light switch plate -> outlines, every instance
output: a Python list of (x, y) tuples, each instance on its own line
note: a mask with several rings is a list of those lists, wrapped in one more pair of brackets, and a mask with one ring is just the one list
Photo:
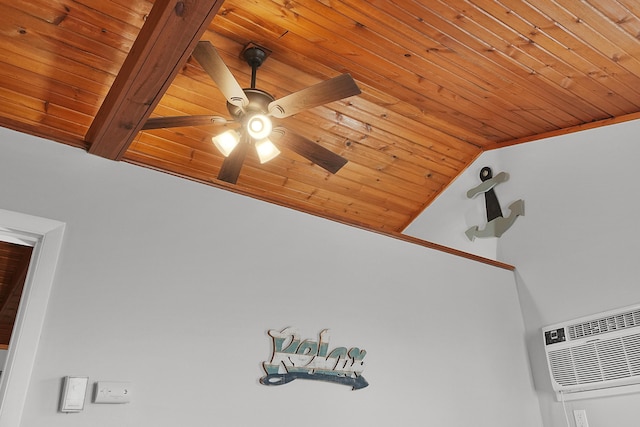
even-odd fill
[(586, 412), (586, 411), (582, 409), (580, 410), (574, 410), (574, 418), (576, 423), (576, 427), (589, 427), (588, 424)]
[(127, 382), (101, 381), (95, 382), (94, 399), (94, 403), (118, 404), (123, 403), (129, 403), (131, 398), (131, 383)]
[(88, 377), (79, 377), (68, 376), (64, 377), (59, 409), (60, 412), (79, 412), (83, 410), (88, 382)]

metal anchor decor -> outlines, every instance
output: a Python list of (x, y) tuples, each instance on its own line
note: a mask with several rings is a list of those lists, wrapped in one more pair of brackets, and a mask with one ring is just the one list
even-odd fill
[(471, 189), (467, 193), (467, 197), (471, 199), (475, 197), (479, 194), (484, 193), (487, 216), (487, 224), (483, 230), (479, 230), (478, 226), (471, 227), (465, 233), (472, 242), (477, 237), (481, 238), (488, 237), (499, 237), (513, 225), (518, 216), (524, 216), (524, 200), (517, 200), (509, 205), (510, 214), (507, 218), (503, 217), (502, 211), (496, 194), (493, 187), (508, 180), (508, 174), (504, 172), (500, 172), (494, 177), (490, 167), (483, 167), (480, 172), (481, 184)]
[(367, 351), (354, 347), (348, 350), (344, 347), (337, 347), (329, 352), (329, 335), (328, 330), (322, 330), (319, 335), (319, 341), (306, 340), (301, 341), (297, 332), (291, 328), (286, 328), (282, 331), (272, 330), (268, 332), (272, 339), (273, 353), (270, 362), (262, 362), (266, 375), (259, 380), (262, 385), (282, 385), (297, 379), (317, 380), (331, 382), (351, 386), (353, 391), (368, 386), (368, 382), (362, 377), (363, 361)]

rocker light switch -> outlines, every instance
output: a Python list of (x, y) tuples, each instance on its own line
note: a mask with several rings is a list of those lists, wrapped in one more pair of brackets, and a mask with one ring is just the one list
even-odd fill
[(79, 412), (83, 410), (87, 386), (88, 384), (88, 377), (74, 377), (68, 376), (63, 378), (63, 387), (60, 402), (59, 412)]
[(129, 403), (131, 396), (131, 383), (127, 382), (116, 382), (100, 381), (95, 383), (94, 403), (101, 403), (112, 404)]

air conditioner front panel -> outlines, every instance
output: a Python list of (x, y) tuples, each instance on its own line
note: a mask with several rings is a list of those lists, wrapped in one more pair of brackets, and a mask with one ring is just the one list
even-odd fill
[(609, 312), (543, 328), (543, 334), (549, 370), (555, 392), (572, 393), (583, 391), (618, 387), (633, 384), (640, 384), (640, 305), (614, 312)]

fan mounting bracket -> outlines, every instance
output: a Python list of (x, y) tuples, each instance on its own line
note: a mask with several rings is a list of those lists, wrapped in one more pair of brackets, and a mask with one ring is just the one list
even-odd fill
[(268, 49), (262, 46), (258, 45), (253, 42), (249, 42), (243, 49), (240, 54), (240, 57), (246, 61), (250, 67), (258, 67), (271, 55), (271, 50)]

